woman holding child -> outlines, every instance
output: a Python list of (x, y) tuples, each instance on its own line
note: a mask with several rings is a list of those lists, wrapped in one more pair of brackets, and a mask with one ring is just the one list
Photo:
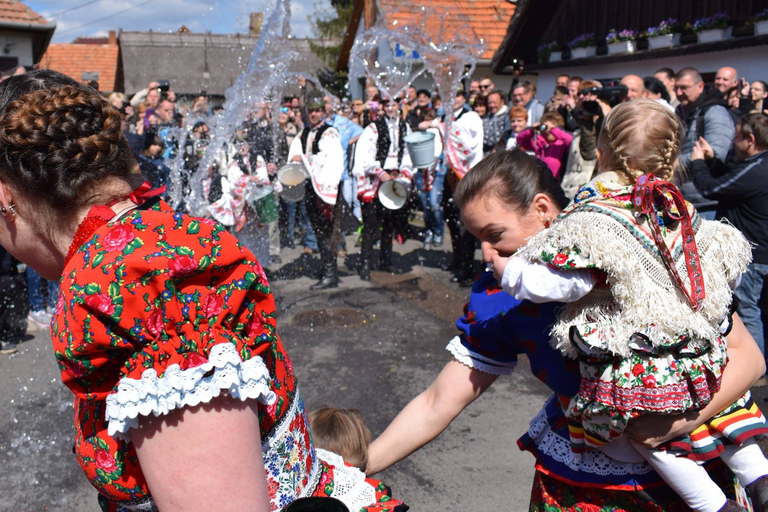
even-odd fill
[[(579, 511), (600, 507), (605, 510), (648, 511), (690, 510), (686, 504), (634, 450), (630, 443), (614, 445), (613, 449), (572, 449), (573, 431), (569, 432), (569, 403), (583, 386), (577, 362), (549, 345), (549, 327), (560, 317), (563, 304), (573, 298), (561, 297), (560, 302), (519, 300), (502, 292), (492, 274), (486, 271), (474, 285), (465, 316), (456, 323), (462, 333), (447, 345), (454, 357), (428, 389), (412, 401), (370, 447), (368, 471), (371, 475), (402, 459), (436, 437), (469, 404), (493, 384), (498, 375), (511, 373), (519, 353), (528, 355), (533, 373), (554, 391), (518, 445), (537, 456), (530, 510), (556, 510)], [(568, 203), (551, 172), (541, 162), (518, 151), (498, 153), (484, 160), (468, 173), (455, 194), (468, 229), (481, 240), (486, 261), (509, 256), (524, 248), (530, 239), (566, 218), (558, 216)], [(635, 442), (652, 447), (677, 437), (690, 441), (686, 435), (706, 423), (703, 434), (697, 438), (713, 443), (715, 457), (765, 431), (765, 419), (757, 409), (740, 405), (751, 384), (765, 371), (759, 352), (737, 315), (733, 315), (727, 350), (728, 363), (724, 370), (713, 363), (712, 373), (722, 372), (711, 380), (711, 395), (696, 408), (677, 414), (646, 414), (630, 421), (625, 429)], [(635, 106), (615, 109), (602, 137), (600, 170), (618, 172), (625, 168), (640, 169), (662, 154), (660, 167), (671, 171), (676, 166), (680, 137), (674, 117), (661, 107), (646, 105), (653, 102), (638, 102)], [(731, 438), (711, 418), (722, 412), (748, 410), (751, 415), (744, 439)], [(730, 500), (734, 498), (727, 471), (717, 462), (705, 466)], [(640, 114), (657, 129), (633, 132), (636, 139), (621, 137), (628, 118)], [(677, 228), (673, 218), (690, 220), (697, 231), (703, 226), (694, 211), (689, 218), (679, 212), (663, 216), (670, 231)], [(743, 486), (751, 485), (752, 496), (764, 502), (764, 489), (755, 486), (765, 478), (741, 480)], [(610, 191), (602, 186), (613, 179), (610, 172), (598, 177), (589, 190)], [(711, 502), (709, 510), (742, 510), (733, 502)], [(633, 208), (628, 196), (616, 196), (618, 208)], [(672, 135), (659, 135), (658, 126), (670, 128)], [(702, 259), (710, 258), (703, 244)], [(738, 273), (738, 265), (731, 270), (732, 278)], [(738, 244), (728, 250), (739, 251)]]
[[(353, 510), (396, 510), (402, 505), (384, 493), (384, 486), (342, 463), (334, 465), (321, 460), (313, 446), (303, 402), (293, 374), (292, 365), (276, 331), (275, 303), (261, 265), (218, 223), (176, 213), (141, 183), (120, 127), (120, 115), (96, 91), (52, 70), (39, 70), (6, 79), (0, 85), (0, 244), (47, 279), (60, 279), (62, 294), (52, 322), (52, 341), (62, 377), (75, 396), (75, 454), (88, 479), (97, 488), (102, 509), (112, 511), (224, 510), (278, 511), (301, 496), (335, 496)], [(333, 486), (339, 475), (345, 477), (345, 490)]]

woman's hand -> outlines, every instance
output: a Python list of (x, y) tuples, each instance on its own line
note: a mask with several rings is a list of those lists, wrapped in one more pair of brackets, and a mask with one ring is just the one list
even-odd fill
[(675, 437), (692, 432), (696, 428), (718, 414), (744, 395), (765, 371), (765, 362), (762, 354), (738, 315), (734, 313), (732, 329), (728, 336), (728, 363), (723, 372), (720, 388), (706, 406), (700, 410), (679, 415), (646, 415), (630, 421), (627, 430), (633, 440), (647, 446), (656, 446)]
[(680, 414), (672, 415), (647, 414), (635, 419), (631, 420), (626, 428), (626, 432), (631, 436), (632, 441), (650, 448), (654, 448), (670, 440), (680, 436), (688, 434), (705, 421), (700, 418), (698, 413), (694, 412)]

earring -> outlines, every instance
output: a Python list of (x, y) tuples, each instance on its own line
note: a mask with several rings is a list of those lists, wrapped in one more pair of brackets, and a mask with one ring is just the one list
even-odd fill
[(8, 208), (8, 211), (9, 209), (11, 213), (16, 214), (16, 208), (15, 204), (10, 204)]
[(1, 214), (4, 218), (7, 214), (7, 211), (5, 207), (0, 207), (0, 216)]
[(544, 222), (544, 226), (547, 228), (550, 227), (551, 223), (551, 219), (550, 218), (546, 218)]

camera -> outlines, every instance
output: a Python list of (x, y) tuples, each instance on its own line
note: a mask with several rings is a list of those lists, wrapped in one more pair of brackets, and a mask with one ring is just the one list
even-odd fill
[(537, 125), (534, 129), (536, 132), (540, 133), (544, 133), (547, 129), (548, 128), (547, 125), (542, 123), (542, 124)]
[(169, 91), (170, 89), (170, 84), (168, 80), (157, 80), (156, 82), (159, 84), (157, 88), (161, 93), (165, 93)]
[[(579, 91), (579, 94), (584, 95), (594, 95), (608, 104), (609, 106), (614, 107), (623, 101), (629, 91), (626, 85), (612, 85), (611, 86), (586, 88)], [(584, 102), (585, 104), (591, 102)]]

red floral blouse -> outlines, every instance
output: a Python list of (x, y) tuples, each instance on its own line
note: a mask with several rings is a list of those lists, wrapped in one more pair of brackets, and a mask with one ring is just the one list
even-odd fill
[[(313, 447), (303, 403), (294, 378), (292, 364), (276, 333), (275, 304), (264, 272), (251, 253), (217, 223), (176, 213), (166, 204), (153, 199), (114, 222), (100, 227), (85, 241), (66, 265), (61, 280), (61, 297), (52, 324), (52, 341), (64, 383), (75, 393), (76, 456), (88, 479), (111, 504), (111, 508), (152, 510), (153, 506), (129, 433), (138, 425), (140, 415), (164, 414), (173, 409), (209, 401), (224, 391), (241, 399), (257, 399), (266, 476), (273, 510), (278, 510), (302, 495), (331, 495), (345, 501), (334, 489), (334, 472), (353, 473), (369, 500), (370, 510), (392, 510), (401, 503), (390, 499), (378, 482), (370, 480), (354, 468), (333, 466), (319, 459)], [(355, 501), (351, 508), (362, 508)]]

